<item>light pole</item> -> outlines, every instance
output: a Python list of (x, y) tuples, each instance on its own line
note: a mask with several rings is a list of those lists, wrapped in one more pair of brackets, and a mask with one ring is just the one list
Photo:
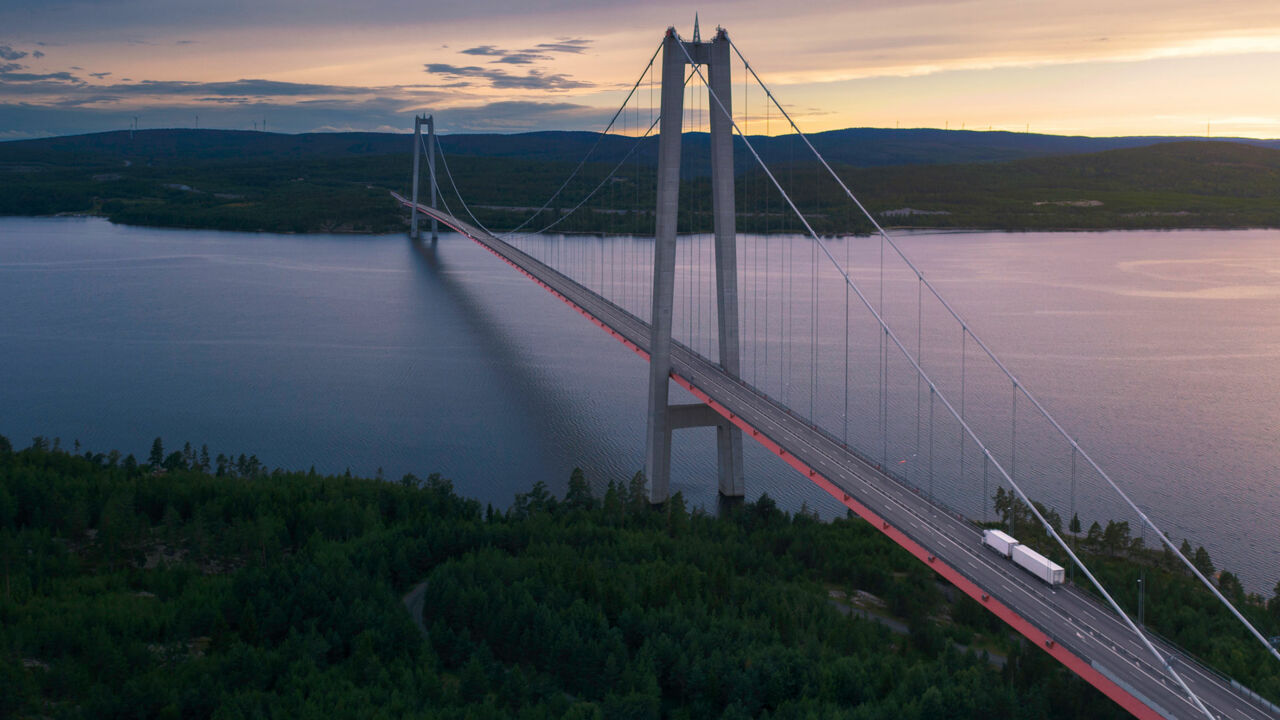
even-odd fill
[(1144, 590), (1143, 577), (1140, 576), (1137, 581), (1138, 587), (1138, 623), (1143, 626), (1144, 623)]

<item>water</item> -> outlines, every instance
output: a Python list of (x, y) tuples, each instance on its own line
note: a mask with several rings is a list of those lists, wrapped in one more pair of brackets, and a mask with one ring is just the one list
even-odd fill
[[(628, 478), (643, 466), (646, 364), (560, 302), (471, 243), (447, 234), (433, 250), (401, 237), (289, 236), (118, 227), (97, 219), (0, 219), (0, 432), (22, 447), (39, 434), (100, 451), (115, 448), (144, 458), (157, 434), (174, 450), (186, 440), (218, 452), (255, 454), (269, 466), (374, 475), (443, 473), (465, 494), (502, 508), (538, 480), (562, 493), (572, 467), (581, 466), (596, 485)], [(901, 244), (976, 330), (1096, 458), (1177, 539), (1205, 545), (1218, 565), (1239, 573), (1252, 590), (1269, 592), (1280, 575), (1280, 447), (1280, 328), (1280, 231), (905, 235)], [(812, 407), (824, 426), (874, 448), (879, 432), (878, 337), (866, 314), (851, 321), (850, 365), (844, 364), (843, 288), (830, 270), (816, 286), (782, 282), (810, 268), (811, 248), (796, 237), (783, 263), (781, 241), (743, 238), (744, 372), (804, 413)], [(965, 475), (939, 449), (931, 486), (916, 439), (917, 407), (927, 429), (928, 389), (919, 404), (909, 365), (899, 358), (889, 364), (891, 438), (882, 438), (889, 464), (955, 507), (980, 516), (984, 504), (978, 455), (967, 445)], [(1082, 469), (1075, 502), (1066, 487), (1068, 457), (1027, 417), (1028, 403), (1020, 399), (1016, 465), (1033, 495), (1062, 510), (1073, 506), (1085, 521), (1127, 518)], [(958, 334), (929, 300), (917, 309), (914, 277), (891, 268), (885, 282), (886, 314), (911, 346), (920, 320), (925, 364), (946, 392), (959, 378)], [(1007, 385), (981, 369), (971, 343), (965, 351), (968, 419), (985, 430), (998, 457), (1009, 453)], [(714, 431), (700, 428), (676, 433), (672, 484), (696, 506), (715, 507)], [(748, 495), (766, 491), (791, 510), (807, 505), (828, 516), (842, 510), (768, 454), (747, 443)], [(680, 285), (677, 330), (686, 341), (714, 355), (709, 298)], [(865, 239), (830, 241), (876, 303), (878, 242)], [(595, 267), (588, 246), (608, 258), (645, 252), (634, 240), (549, 239), (541, 251), (578, 248), (584, 269)], [(643, 313), (645, 273), (609, 273), (597, 275)], [(825, 377), (849, 375), (861, 389), (848, 401), (807, 384), (809, 362)], [(759, 340), (765, 323), (785, 318), (797, 339), (785, 348)], [(959, 429), (937, 413), (936, 445), (958, 444)], [(698, 241), (685, 245), (682, 263), (709, 273)], [(794, 301), (774, 314), (762, 303), (765, 291)], [(805, 324), (813, 300), (823, 307), (817, 327)], [(693, 400), (673, 387), (672, 402)]]

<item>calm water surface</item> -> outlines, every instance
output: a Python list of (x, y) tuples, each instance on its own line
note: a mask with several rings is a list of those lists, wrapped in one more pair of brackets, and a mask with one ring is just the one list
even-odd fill
[[(121, 228), (97, 219), (1, 219), (0, 227), (0, 432), (22, 447), (36, 434), (144, 456), (158, 434), (172, 450), (187, 440), (217, 452), (256, 454), (267, 465), (397, 477), (441, 472), (463, 493), (502, 507), (539, 479), (561, 493), (572, 468), (581, 465), (595, 484), (629, 477), (643, 465), (646, 364), (554, 298), (471, 243), (447, 234), (433, 250), (398, 237), (292, 236)], [(1240, 573), (1252, 589), (1270, 591), (1280, 572), (1280, 231), (904, 235), (903, 246), (983, 337), (1100, 462), (1174, 536), (1207, 546), (1218, 565)], [(699, 506), (715, 507), (714, 431), (690, 429), (675, 436), (674, 487)], [(791, 510), (806, 505), (831, 515), (840, 509), (772, 457), (752, 446), (747, 449), (748, 494), (766, 491)], [(1083, 500), (1076, 506), (1087, 525), (1114, 505)], [(968, 509), (980, 492), (953, 486), (951, 504)], [(1033, 491), (1050, 497), (1061, 485)]]

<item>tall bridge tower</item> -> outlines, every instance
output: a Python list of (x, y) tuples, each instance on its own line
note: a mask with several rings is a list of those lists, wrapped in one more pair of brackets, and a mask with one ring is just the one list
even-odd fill
[(661, 80), (661, 108), (657, 189), (650, 370), (645, 468), (651, 503), (665, 502), (670, 494), (671, 430), (699, 426), (717, 426), (719, 493), (724, 498), (741, 498), (744, 493), (742, 431), (704, 404), (669, 405), (677, 227), (685, 69), (690, 62), (707, 67), (710, 90), (719, 102), (709, 102), (715, 269), (720, 366), (733, 377), (740, 376), (740, 360), (732, 122), (730, 50), (728, 35), (720, 28), (711, 42), (702, 42), (696, 28), (693, 41), (684, 43), (670, 27), (664, 40)]
[[(412, 192), (411, 220), (410, 237), (415, 240), (420, 239), (417, 207), (419, 192), (420, 158), (425, 151), (428, 161), (428, 166), (430, 197), (430, 207), (434, 210), (437, 206), (438, 189), (435, 170), (435, 142), (434, 115), (419, 116), (415, 115)], [(438, 238), (438, 222), (434, 215), (431, 219), (431, 240), (435, 242)], [(422, 138), (422, 126), (426, 124), (428, 137), (425, 147)]]

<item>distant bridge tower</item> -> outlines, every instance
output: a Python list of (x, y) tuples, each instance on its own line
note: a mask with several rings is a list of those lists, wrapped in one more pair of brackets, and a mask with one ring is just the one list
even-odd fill
[[(412, 192), (411, 221), (410, 237), (415, 240), (419, 239), (417, 206), (419, 193), (420, 158), (424, 151), (421, 131), (423, 124), (427, 126), (428, 138), (425, 151), (428, 159), (428, 167), (430, 191), (430, 208), (436, 209), (438, 190), (435, 169), (435, 136), (433, 115), (415, 116)], [(438, 223), (435, 217), (431, 217), (431, 241), (438, 239)]]
[(677, 227), (685, 69), (689, 61), (707, 67), (710, 87), (720, 103), (709, 102), (716, 287), (720, 365), (733, 377), (740, 376), (740, 362), (732, 126), (730, 43), (725, 31), (719, 28), (712, 42), (702, 43), (696, 33), (693, 42), (682, 42), (670, 27), (664, 40), (661, 87), (661, 109), (657, 190), (650, 371), (645, 467), (651, 503), (665, 502), (669, 497), (672, 429), (712, 425), (717, 427), (719, 491), (723, 498), (741, 498), (744, 493), (742, 432), (706, 405), (669, 405)]

